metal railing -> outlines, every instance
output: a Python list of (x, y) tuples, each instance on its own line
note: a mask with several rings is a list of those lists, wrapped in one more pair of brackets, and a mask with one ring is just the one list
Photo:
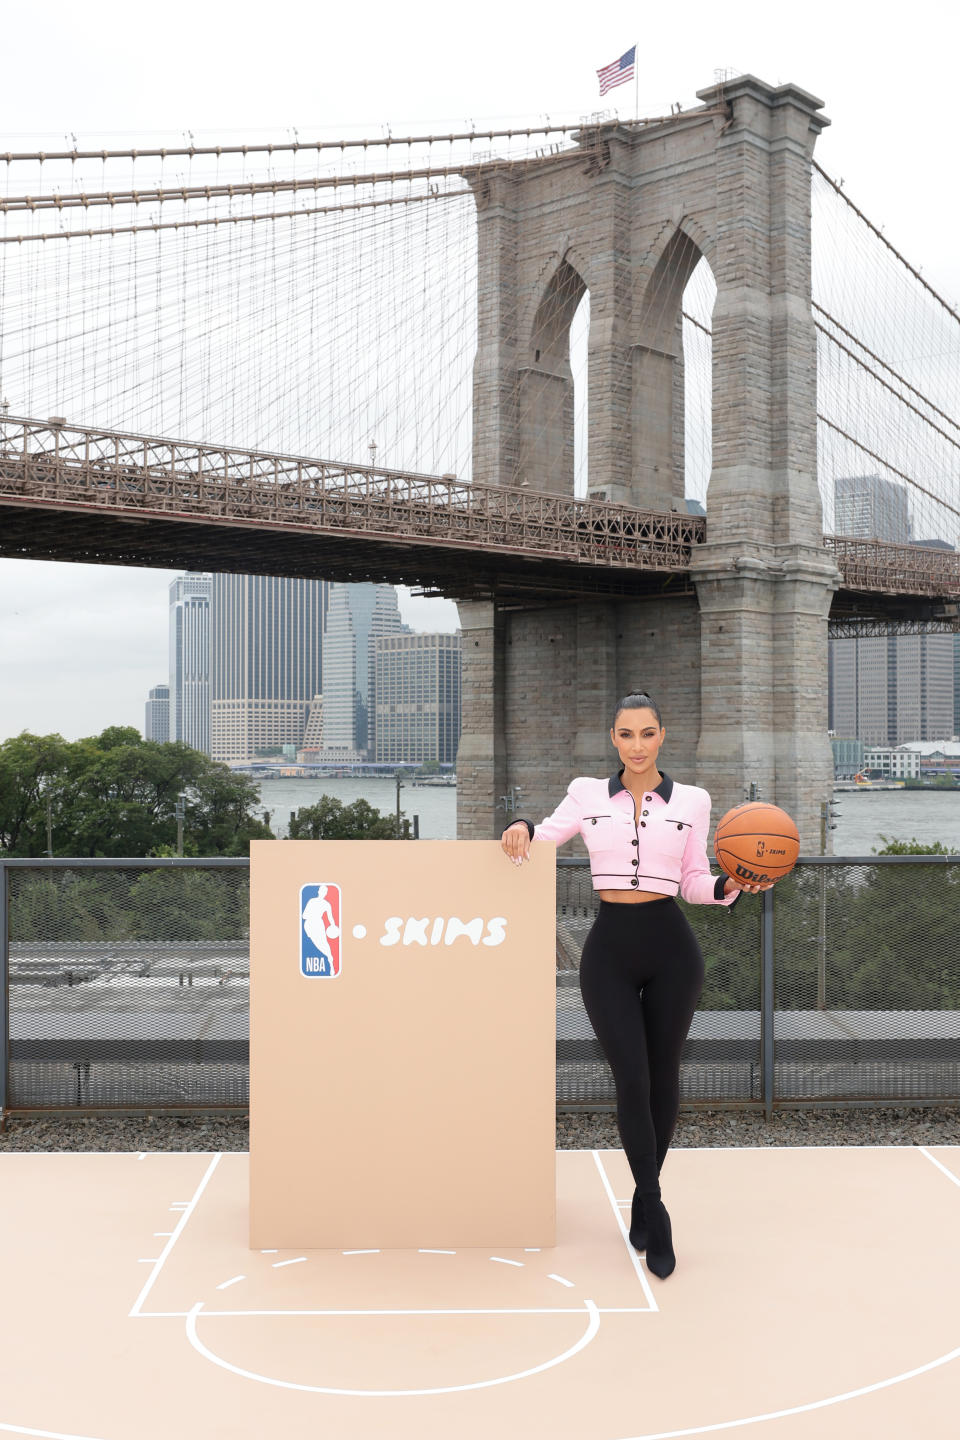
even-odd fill
[(0, 499), (66, 510), (96, 510), (135, 517), (252, 525), (386, 540), (417, 539), (446, 547), (552, 558), (602, 568), (684, 573), (690, 569), (692, 547), (704, 539), (704, 518), (540, 492), (527, 488), (467, 482), (456, 478), (176, 440), (20, 418), (0, 417)]
[[(249, 1093), (248, 863), (245, 859), (0, 860), (0, 1112), (245, 1109)], [(735, 908), (685, 906), (706, 958), (706, 982), (681, 1059), (681, 1099), (686, 1105), (773, 1108), (957, 1101), (960, 1093), (960, 856), (807, 858), (760, 900), (745, 896)], [(579, 953), (597, 907), (586, 860), (561, 858), (557, 874), (557, 1103), (560, 1110), (611, 1108), (615, 1101), (612, 1078), (583, 1008), (578, 984)]]
[[(119, 519), (194, 522), (369, 540), (421, 542), (445, 550), (529, 557), (605, 572), (645, 572), (687, 576), (706, 534), (705, 518), (542, 492), (520, 486), (502, 486), (356, 464), (156, 437), (50, 421), (0, 416), (0, 504), (24, 504), (40, 510), (107, 514)], [(851, 591), (951, 600), (960, 598), (960, 554), (843, 536), (823, 537), (843, 576), (842, 588)], [(131, 542), (137, 554), (149, 554), (146, 537)]]

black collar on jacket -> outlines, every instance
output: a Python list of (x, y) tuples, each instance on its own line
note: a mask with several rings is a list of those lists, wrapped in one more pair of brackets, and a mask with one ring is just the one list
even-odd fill
[[(662, 777), (658, 786), (651, 793), (659, 794), (665, 803), (669, 803), (674, 783), (666, 772), (661, 772)], [(608, 786), (608, 793), (610, 797), (627, 788), (622, 784), (621, 777), (625, 768), (621, 766), (619, 770), (609, 777)]]

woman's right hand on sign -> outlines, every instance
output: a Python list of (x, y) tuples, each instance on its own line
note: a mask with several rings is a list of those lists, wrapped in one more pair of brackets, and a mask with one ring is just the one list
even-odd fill
[(530, 843), (529, 830), (524, 822), (515, 822), (503, 832), (501, 842), (503, 850), (514, 863), (519, 865), (524, 859), (529, 859)]

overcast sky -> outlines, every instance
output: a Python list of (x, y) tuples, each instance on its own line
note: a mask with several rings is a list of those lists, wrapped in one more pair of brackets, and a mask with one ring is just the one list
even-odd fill
[[(83, 5), (49, 2), (5, 8), (1, 151), (110, 134), (118, 148), (160, 131), (235, 131), (254, 141), (260, 132), (295, 126), (303, 139), (314, 129), (423, 125), (436, 133), (471, 120), (568, 118), (610, 107), (633, 115), (633, 86), (625, 86), (600, 99), (594, 71), (638, 41), (640, 114), (668, 113), (671, 103), (696, 104), (695, 90), (714, 83), (716, 69), (750, 72), (772, 83), (794, 82), (823, 99), (832, 124), (817, 142), (817, 160), (949, 300), (960, 298), (956, 95), (959, 24), (956, 4), (873, 5), (812, 1), (794, 7), (692, 0), (682, 7), (609, 2), (597, 12), (573, 4), (454, 6), (438, 3), (249, 7), (170, 0), (158, 11), (92, 0)], [(0, 560), (0, 739), (27, 729), (75, 738), (115, 723), (142, 726), (145, 692), (167, 676), (167, 572)], [(457, 615), (451, 603), (401, 596), (403, 617), (418, 629), (454, 629)]]

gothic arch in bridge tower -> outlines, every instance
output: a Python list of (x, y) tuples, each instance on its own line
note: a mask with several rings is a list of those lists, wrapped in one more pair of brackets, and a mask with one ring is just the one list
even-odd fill
[[(589, 496), (658, 512), (684, 511), (682, 298), (695, 268), (705, 257), (718, 287), (712, 317), (712, 445), (706, 539), (693, 547), (685, 599), (650, 605), (638, 576), (634, 600), (587, 607), (588, 576), (568, 624), (558, 614), (539, 638), (533, 614), (462, 612), (476, 653), (488, 647), (488, 658), (464, 683), (464, 737), (471, 736), (461, 767), (460, 834), (499, 833), (494, 796), (520, 783), (533, 811), (552, 807), (560, 778), (604, 762), (591, 737), (607, 733), (609, 695), (640, 673), (655, 678), (667, 712), (686, 716), (687, 731), (674, 759), (680, 775), (711, 790), (716, 815), (742, 799), (747, 780), (795, 814), (806, 844), (818, 841), (818, 803), (829, 791), (832, 763), (826, 732), (826, 619), (839, 572), (825, 549), (816, 468), (816, 341), (810, 306), (810, 168), (816, 137), (826, 123), (819, 100), (793, 84), (773, 87), (749, 75), (698, 92), (702, 105), (660, 121), (585, 124), (571, 148), (511, 164), (496, 162), (466, 172), (478, 202), (478, 322), (473, 395), (474, 480), (571, 494), (573, 475), (569, 325), (586, 288), (589, 292)], [(548, 779), (511, 716), (516, 710), (568, 708), (573, 690), (578, 697), (571, 757), (552, 754), (558, 773)], [(661, 593), (676, 594), (676, 578), (662, 577)], [(584, 690), (583, 677), (594, 662), (601, 667)]]
[(517, 373), (518, 481), (537, 490), (574, 495), (574, 386), (570, 360), (570, 327), (588, 288), (581, 274), (570, 262), (569, 253), (552, 259), (542, 293), (529, 326), (521, 322), (520, 335), (525, 338)]
[(682, 309), (684, 292), (704, 253), (681, 224), (666, 230), (666, 242), (652, 251), (648, 264), (641, 268), (631, 351), (631, 453), (629, 502), (653, 510), (685, 510), (685, 443), (684, 366)]

